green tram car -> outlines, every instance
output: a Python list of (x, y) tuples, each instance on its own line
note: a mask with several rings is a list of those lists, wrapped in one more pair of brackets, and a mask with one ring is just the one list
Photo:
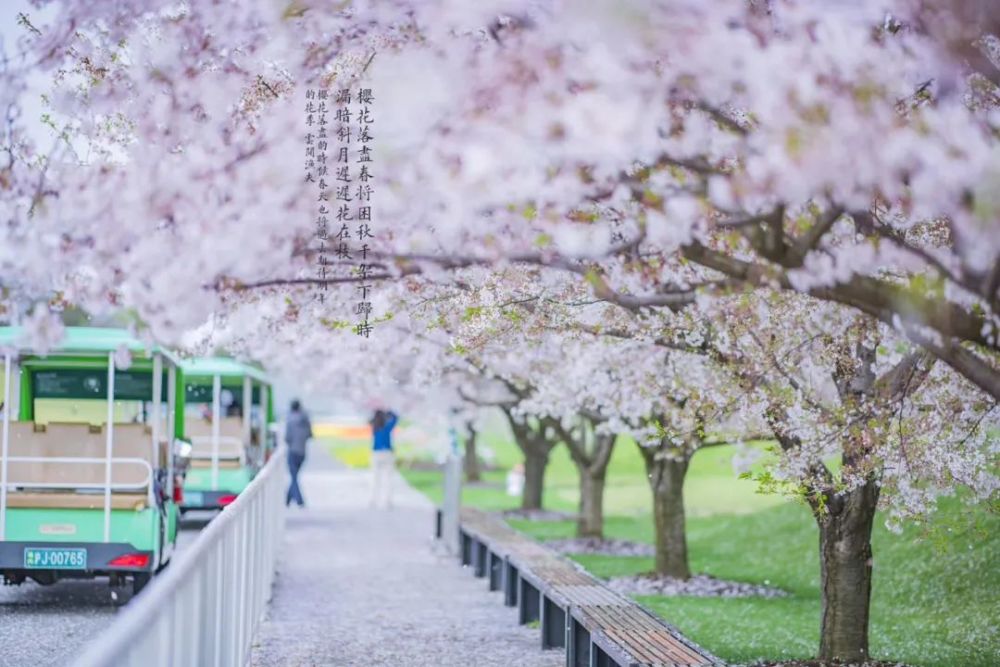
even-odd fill
[(273, 452), (276, 440), (271, 426), (274, 422), (273, 396), (270, 381), (260, 368), (223, 357), (189, 359), (182, 363), (185, 381), (185, 401), (184, 430), (191, 444), (190, 463), (184, 482), (181, 511), (222, 509), (234, 501), (247, 486)]
[[(175, 448), (183, 447), (183, 383), (179, 360), (161, 348), (148, 346), (123, 330), (69, 326), (60, 345), (44, 354), (20, 343), (23, 334), (19, 327), (0, 327), (0, 349), (4, 355), (2, 449), (0, 453), (0, 572), (7, 584), (20, 584), (29, 578), (46, 585), (67, 578), (109, 577), (111, 585), (123, 585), (129, 579), (136, 593), (170, 560), (177, 536), (180, 457), (175, 462)], [(126, 349), (132, 360), (115, 367)]]

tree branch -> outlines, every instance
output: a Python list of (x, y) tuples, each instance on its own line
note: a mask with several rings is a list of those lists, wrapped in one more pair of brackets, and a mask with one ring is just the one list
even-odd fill
[(911, 353), (907, 355), (875, 382), (873, 392), (878, 401), (889, 403), (905, 398), (906, 394), (916, 390), (929, 374), (935, 360), (933, 355), (926, 348)]
[(821, 239), (844, 213), (843, 209), (835, 206), (826, 212), (813, 226), (797, 239), (795, 244), (788, 257), (788, 266), (797, 268), (802, 266), (806, 255), (817, 247)]
[(920, 332), (916, 327), (904, 327), (904, 333), (913, 341), (928, 350), (974, 384), (989, 394), (996, 400), (1000, 400), (1000, 373), (986, 361), (962, 346), (952, 341), (938, 342)]

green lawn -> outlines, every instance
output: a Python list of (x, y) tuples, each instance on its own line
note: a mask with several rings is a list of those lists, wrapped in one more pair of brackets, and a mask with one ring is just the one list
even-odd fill
[[(742, 514), (781, 504), (782, 498), (755, 494), (756, 485), (753, 481), (737, 479), (730, 462), (732, 447), (718, 447), (704, 450), (692, 462), (686, 487), (686, 499), (690, 516), (704, 516), (722, 513)], [(633, 441), (622, 437), (613, 452), (606, 483), (605, 510), (609, 516), (644, 517), (649, 514), (650, 494), (642, 459)], [(519, 507), (520, 499), (506, 496), (504, 482), (508, 469), (521, 460), (520, 452), (501, 431), (482, 434), (481, 440), (492, 450), (498, 470), (484, 473), (482, 484), (463, 488), (463, 502), (468, 505), (487, 509), (511, 509)], [(552, 453), (546, 476), (544, 504), (547, 509), (575, 512), (579, 501), (579, 489), (577, 473), (565, 447), (557, 447)], [(409, 482), (439, 503), (441, 494), (440, 475), (437, 471), (411, 470), (403, 472)]]
[[(689, 521), (689, 544), (693, 570), (729, 579), (769, 584), (787, 590), (790, 596), (777, 599), (722, 599), (679, 597), (643, 597), (639, 600), (723, 659), (744, 664), (760, 659), (809, 658), (817, 652), (820, 608), (816, 527), (806, 508), (780, 498), (757, 494), (754, 483), (736, 479), (729, 462), (731, 448), (721, 447), (701, 451), (693, 460), (685, 490)], [(970, 508), (952, 498), (941, 503), (941, 509), (925, 526), (912, 526), (897, 536), (877, 522), (874, 539), (875, 566), (871, 635), (874, 656), (926, 667), (1000, 666), (1000, 515), (984, 507)], [(650, 497), (641, 460), (632, 442), (622, 441), (616, 450), (608, 474), (606, 534), (611, 537), (651, 542)], [(502, 484), (508, 467), (520, 459), (518, 450), (499, 432), (483, 436), (500, 470), (487, 473), (483, 484), (463, 489), (464, 504), (495, 510), (518, 507), (518, 499), (506, 496)], [(574, 511), (578, 499), (576, 472), (563, 447), (554, 452), (546, 479), (545, 506), (550, 509)], [(577, 556), (577, 560), (599, 577), (650, 571), (653, 559), (592, 556)], [(572, 521), (541, 522), (512, 521), (513, 526), (541, 539), (573, 535)], [(440, 473), (430, 470), (403, 470), (406, 479), (438, 503), (441, 495)]]

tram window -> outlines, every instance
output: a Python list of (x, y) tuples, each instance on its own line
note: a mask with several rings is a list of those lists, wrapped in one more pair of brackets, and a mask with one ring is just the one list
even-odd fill
[[(41, 424), (56, 422), (85, 423), (99, 426), (107, 422), (107, 401), (98, 399), (48, 398), (35, 398), (34, 403), (34, 422)], [(114, 422), (119, 423), (140, 423), (144, 421), (143, 402), (118, 400), (114, 405)]]
[[(186, 421), (190, 421), (200, 419), (208, 422), (212, 422), (213, 408), (211, 403), (186, 403), (184, 412)], [(242, 415), (237, 404), (235, 407), (231, 404), (228, 408), (222, 408), (221, 415), (224, 418)]]
[[(211, 391), (205, 392), (204, 387), (188, 385), (187, 390), (187, 400), (185, 404), (185, 414), (188, 419), (198, 417), (211, 422), (213, 407)], [(220, 393), (220, 412), (222, 417), (242, 417), (242, 404), (237, 398), (235, 392), (227, 388), (223, 388)]]
[[(34, 419), (35, 423), (65, 422), (101, 425), (107, 421), (107, 372), (102, 369), (76, 368), (48, 368), (31, 371), (31, 380), (34, 397)], [(113, 420), (117, 423), (145, 423), (151, 404), (148, 399), (152, 394), (152, 376), (149, 372), (116, 370), (115, 374)], [(164, 376), (161, 392), (165, 397), (167, 386)]]
[(203, 419), (206, 421), (211, 421), (212, 411), (212, 407), (210, 403), (193, 403), (189, 402), (185, 404), (184, 411), (185, 419), (189, 421), (197, 419)]

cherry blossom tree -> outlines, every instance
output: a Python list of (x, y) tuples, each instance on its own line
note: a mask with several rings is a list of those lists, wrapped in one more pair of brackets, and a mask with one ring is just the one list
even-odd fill
[[(729, 339), (720, 344), (732, 373), (744, 384), (753, 384), (765, 405), (764, 417), (779, 444), (782, 455), (757, 478), (764, 487), (798, 496), (809, 505), (818, 525), (823, 609), (820, 657), (859, 660), (868, 656), (868, 626), (873, 556), (870, 536), (877, 507), (887, 508), (890, 527), (906, 517), (932, 510), (936, 497), (962, 486), (972, 490), (971, 501), (994, 497), (998, 481), (988, 463), (995, 448), (996, 403), (930, 355), (871, 319), (837, 307), (825, 307), (799, 297), (772, 302), (767, 312), (740, 302), (731, 303)], [(781, 329), (763, 326), (768, 322), (781, 322)]]
[(551, 453), (559, 443), (555, 420), (544, 412), (534, 411), (527, 405), (536, 391), (533, 373), (545, 355), (531, 336), (540, 332), (539, 326), (520, 311), (508, 310), (510, 306), (532, 303), (533, 299), (522, 301), (518, 294), (527, 277), (521, 272), (489, 276), (478, 269), (468, 281), (462, 280), (455, 286), (439, 287), (414, 305), (398, 304), (412, 312), (416, 336), (444, 335), (447, 341), (441, 348), (448, 350), (447, 363), (462, 369), (457, 391), (461, 398), (472, 405), (499, 409), (508, 424), (513, 440), (524, 456), (525, 484), (522, 493), (521, 509), (527, 511), (542, 510), (545, 474)]
[(541, 343), (545, 348), (528, 369), (535, 390), (518, 407), (549, 418), (556, 437), (565, 444), (579, 476), (579, 503), (576, 532), (578, 537), (604, 538), (604, 497), (607, 471), (619, 433), (614, 420), (617, 415), (606, 402), (594, 398), (609, 398), (613, 393), (626, 392), (632, 387), (617, 377), (618, 369), (630, 367), (619, 359), (609, 358), (614, 352), (590, 341), (589, 345), (557, 333), (551, 333)]
[[(455, 375), (479, 371), (507, 381), (530, 412), (511, 408), (512, 425), (543, 471), (558, 426), (590, 410), (600, 415), (598, 432), (622, 432), (631, 420), (675, 443), (699, 429), (705, 406), (728, 405), (714, 378), (727, 373), (748, 397), (738, 413), (750, 424), (749, 406), (759, 402), (782, 451), (765, 483), (794, 492), (810, 504), (820, 529), (824, 606), (821, 657), (855, 659), (866, 655), (871, 524), (880, 502), (894, 522), (928, 510), (936, 496), (967, 485), (978, 498), (995, 494), (995, 443), (987, 436), (1000, 394), (1000, 281), (998, 12), (988, 0), (887, 0), (877, 3), (645, 1), (351, 2), (332, 8), (317, 2), (106, 2), (48, 1), (49, 13), (22, 17), (23, 36), (0, 70), (0, 277), (5, 314), (43, 342), (59, 335), (55, 313), (66, 304), (98, 314), (134, 308), (150, 336), (171, 341), (213, 317), (231, 343), (296, 368), (324, 371), (346, 391), (421, 401), (420, 378), (435, 378), (436, 396), (458, 404)], [(316, 276), (312, 199), (301, 170), (303, 93), (307, 88), (358, 89), (375, 90), (378, 179), (374, 311), (380, 334), (367, 341), (350, 334), (349, 309), (359, 277), (357, 258), (336, 264), (332, 275)], [(632, 314), (627, 342), (585, 343), (579, 330), (604, 332), (604, 308), (566, 305), (602, 301)], [(572, 398), (537, 373), (561, 361), (582, 391)], [(24, 113), (38, 77), (44, 78), (44, 124)], [(631, 391), (652, 358), (662, 395)], [(687, 333), (665, 335), (656, 322), (676, 316), (696, 325)], [(653, 349), (659, 339), (688, 346), (698, 362)], [(579, 381), (589, 363), (608, 378), (592, 385)], [(350, 372), (365, 357), (379, 360), (362, 380)], [(539, 339), (536, 347), (513, 344), (518, 334)], [(306, 287), (326, 287), (322, 303)], [(480, 289), (490, 277), (501, 290)], [(823, 462), (837, 455), (839, 471)]]
[(522, 494), (521, 509), (526, 511), (541, 510), (544, 504), (545, 475), (552, 451), (559, 443), (551, 420), (516, 412), (513, 408), (503, 407), (503, 413), (511, 430), (514, 441), (524, 455), (524, 466), (525, 482)]
[[(128, 303), (160, 332), (201, 321), (233, 289), (312, 279), (308, 202), (297, 165), (301, 91), (309, 85), (349, 86), (368, 80), (387, 96), (381, 146), (385, 186), (378, 215), (392, 227), (382, 240), (384, 277), (508, 258), (559, 265), (589, 277), (600, 295), (633, 306), (689, 304), (701, 292), (777, 285), (855, 307), (902, 331), (996, 397), (1000, 394), (996, 367), (997, 219), (990, 195), (995, 180), (996, 16), (987, 2), (903, 1), (837, 10), (812, 2), (650, 3), (495, 2), (468, 9), (463, 2), (353, 4), (335, 12), (308, 3), (182, 4), (168, 10), (137, 0), (113, 5), (64, 1), (46, 26), (25, 21), (23, 68), (8, 66), (9, 98), (16, 99), (26, 72), (48, 70), (55, 80), (47, 100), (66, 137), (50, 155), (8, 130), (5, 209), (11, 289), (52, 291), (93, 308)], [(698, 287), (658, 268), (673, 252), (719, 273)], [(584, 254), (622, 254), (621, 269), (606, 277), (578, 258)], [(25, 246), (48, 250), (44, 272), (33, 254), (14, 251)], [(207, 292), (181, 311), (176, 295)], [(353, 279), (349, 264), (333, 282)]]
[[(642, 448), (654, 490), (658, 569), (676, 576), (688, 576), (682, 496), (684, 474), (692, 456), (699, 448), (726, 441), (708, 430), (736, 417), (736, 439), (755, 437), (766, 428), (776, 436), (782, 454), (757, 478), (765, 490), (790, 494), (809, 504), (819, 527), (823, 610), (821, 657), (858, 659), (866, 656), (872, 564), (871, 533), (877, 507), (887, 508), (890, 525), (933, 510), (934, 498), (962, 486), (972, 490), (971, 501), (995, 497), (998, 481), (990, 466), (995, 457), (996, 403), (930, 355), (869, 317), (807, 297), (791, 297), (780, 293), (709, 301), (698, 320), (690, 308), (679, 315), (632, 320), (603, 313), (596, 326), (583, 309), (573, 309), (578, 318), (567, 320), (565, 302), (551, 303), (544, 317), (534, 312), (531, 326), (550, 333), (561, 322), (561, 336), (534, 342), (544, 352), (526, 374), (535, 385), (527, 403), (532, 411), (566, 419), (582, 414), (613, 433), (632, 423), (631, 433), (654, 444)], [(574, 335), (584, 333), (620, 341), (615, 348), (584, 347)], [(583, 493), (588, 487), (584, 473), (592, 463), (583, 448), (577, 454)], [(571, 449), (585, 439), (566, 428), (557, 428)], [(535, 301), (522, 294), (505, 300), (522, 306)], [(581, 503), (581, 521), (601, 505)], [(839, 467), (829, 468), (831, 457), (839, 459)]]
[[(537, 438), (550, 446), (558, 439), (581, 448), (577, 454), (603, 456), (610, 448), (588, 448), (597, 436), (629, 432), (639, 441), (652, 481), (658, 572), (684, 577), (688, 572), (682, 490), (687, 464), (699, 448), (752, 436), (769, 427), (780, 445), (780, 454), (757, 479), (766, 490), (791, 494), (809, 504), (819, 526), (824, 608), (821, 656), (857, 656), (867, 654), (868, 609), (872, 570), (871, 531), (877, 507), (886, 508), (891, 526), (932, 510), (935, 498), (960, 486), (973, 490), (970, 500), (995, 498), (998, 483), (991, 469), (997, 442), (988, 434), (998, 426), (995, 401), (887, 327), (843, 307), (824, 305), (812, 297), (758, 294), (706, 301), (700, 309), (633, 318), (627, 310), (597, 302), (562, 272), (550, 270), (506, 271), (501, 277), (476, 269), (460, 275), (462, 285), (437, 286), (414, 308), (408, 288), (397, 289), (394, 327), (406, 321), (407, 339), (425, 347), (425, 355), (413, 361), (416, 346), (399, 349), (398, 342), (380, 343), (385, 362), (400, 352), (427, 373), (406, 375), (422, 392), (435, 383), (466, 382), (467, 376), (489, 377), (504, 387), (493, 399), (505, 403), (519, 439)], [(601, 525), (601, 486), (585, 476), (593, 460), (581, 466), (581, 526), (592, 532)], [(572, 431), (580, 416), (598, 423), (584, 436)], [(345, 355), (340, 363), (351, 364), (356, 355)], [(830, 469), (831, 456), (841, 461)]]

